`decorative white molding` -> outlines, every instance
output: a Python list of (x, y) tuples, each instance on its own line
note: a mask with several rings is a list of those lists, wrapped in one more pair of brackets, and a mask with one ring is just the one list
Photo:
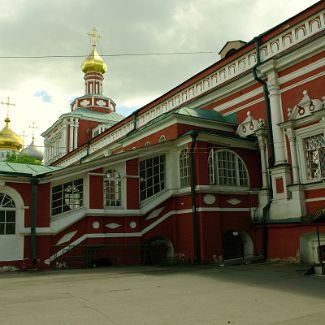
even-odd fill
[(298, 104), (293, 107), (295, 108), (289, 108), (288, 111), (288, 119), (291, 120), (295, 120), (308, 116), (317, 111), (323, 108), (325, 108), (325, 97), (322, 98), (322, 100), (316, 99), (311, 99), (309, 95), (308, 94), (307, 90), (303, 90), (303, 97), (299, 102)]
[(85, 99), (80, 102), (80, 106), (84, 107), (89, 106), (90, 102), (91, 101)]
[(75, 231), (70, 232), (61, 237), (56, 244), (56, 245), (60, 245), (69, 241), (73, 238), (78, 231), (79, 230), (75, 230)]
[(156, 209), (151, 212), (145, 219), (146, 220), (154, 219), (155, 218), (161, 213), (164, 208), (163, 206), (162, 208)]
[(115, 223), (108, 223), (110, 224), (106, 224), (105, 227), (112, 229), (116, 229), (122, 226), (121, 224)]
[(234, 206), (235, 206), (242, 202), (242, 201), (236, 198), (233, 198), (226, 201), (226, 202)]
[(205, 203), (209, 205), (213, 204), (214, 202), (215, 204), (216, 199), (215, 195), (211, 194), (208, 194), (204, 195), (203, 199), (204, 203)]
[(106, 102), (105, 101), (101, 99), (102, 100), (98, 100), (96, 104), (101, 107), (102, 107), (106, 106)]
[(264, 121), (261, 119), (257, 120), (252, 116), (250, 110), (249, 112), (248, 110), (246, 119), (241, 123), (239, 125), (235, 133), (242, 137), (246, 137), (250, 135), (255, 133), (258, 129), (264, 128)]
[(92, 228), (96, 230), (99, 229), (100, 225), (101, 224), (97, 221), (94, 221), (92, 224)]
[(137, 223), (135, 221), (131, 221), (129, 224), (129, 225), (131, 229), (135, 229), (137, 227)]

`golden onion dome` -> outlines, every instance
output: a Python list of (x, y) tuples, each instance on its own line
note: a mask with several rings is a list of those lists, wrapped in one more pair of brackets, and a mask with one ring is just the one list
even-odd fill
[(19, 150), (22, 148), (22, 139), (10, 129), (9, 125), (10, 121), (9, 117), (6, 117), (5, 121), (6, 123), (5, 127), (0, 131), (0, 149), (4, 149)]
[(104, 74), (107, 70), (107, 65), (98, 53), (95, 45), (93, 45), (93, 48), (91, 52), (87, 58), (86, 58), (81, 67), (81, 68), (84, 73), (91, 72), (98, 72), (102, 74)]

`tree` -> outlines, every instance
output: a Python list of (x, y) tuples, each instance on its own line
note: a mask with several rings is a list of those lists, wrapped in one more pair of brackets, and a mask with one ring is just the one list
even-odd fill
[(14, 152), (8, 152), (6, 157), (6, 161), (9, 162), (26, 164), (37, 165), (41, 165), (42, 163), (42, 162), (32, 157), (27, 156), (23, 155), (17, 154)]

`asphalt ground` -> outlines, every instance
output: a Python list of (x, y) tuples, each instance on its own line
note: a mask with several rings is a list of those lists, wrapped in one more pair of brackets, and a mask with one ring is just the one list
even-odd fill
[(292, 325), (307, 324), (325, 324), (325, 276), (301, 275), (307, 267), (301, 265), (285, 264), (253, 264), (248, 265), (220, 267), (214, 266), (134, 267), (112, 267), (92, 269), (0, 273), (0, 324), (22, 324), (26, 325), (45, 324), (112, 324), (116, 325), (137, 324), (145, 325), (168, 324), (245, 324), (253, 325), (270, 324)]

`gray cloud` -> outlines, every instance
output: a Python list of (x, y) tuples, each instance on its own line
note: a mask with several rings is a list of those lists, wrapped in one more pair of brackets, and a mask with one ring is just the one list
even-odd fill
[[(0, 33), (2, 37), (0, 52), (0, 56), (65, 55), (87, 55), (90, 49), (90, 44), (86, 34), (94, 25), (102, 35), (98, 48), (100, 53), (105, 54), (151, 52), (219, 51), (226, 41), (236, 39), (248, 40), (313, 4), (316, 0), (246, 0), (166, 0), (162, 1), (154, 0), (77, 0), (0, 0)], [(125, 103), (134, 109), (135, 105), (131, 101), (148, 100), (157, 97), (218, 60), (218, 54), (175, 56), (105, 57), (109, 70), (105, 77), (105, 95), (112, 98), (126, 110)], [(68, 107), (68, 98), (83, 95), (83, 75), (80, 70), (81, 58), (64, 58), (60, 59), (17, 60), (0, 59), (0, 97), (6, 97), (8, 92), (24, 86), (28, 80), (35, 79), (42, 83), (46, 80), (62, 92), (67, 101), (66, 108), (57, 108), (59, 113)], [(44, 89), (40, 83), (38, 89)]]

